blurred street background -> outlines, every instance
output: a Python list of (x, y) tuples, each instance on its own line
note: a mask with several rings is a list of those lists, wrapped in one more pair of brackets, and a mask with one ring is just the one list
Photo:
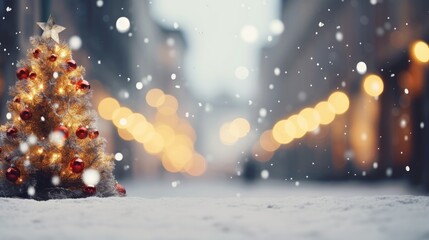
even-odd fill
[[(51, 13), (55, 17), (56, 23), (67, 28), (60, 35), (61, 40), (70, 43), (75, 61), (86, 68), (85, 78), (92, 84), (93, 106), (100, 116), (98, 123), (100, 134), (108, 140), (106, 152), (114, 154), (116, 165), (115, 174), (119, 181), (133, 181), (132, 185), (167, 182), (174, 188), (185, 182), (252, 182), (276, 180), (276, 184), (298, 187), (309, 181), (336, 181), (339, 189), (345, 189), (343, 181), (362, 182), (379, 190), (379, 183), (387, 184), (387, 194), (392, 184), (399, 183), (401, 189), (429, 192), (429, 83), (428, 65), (429, 57), (429, 1), (415, 0), (320, 0), (316, 1), (280, 0), (253, 0), (241, 1), (219, 0), (159, 0), (147, 1), (77, 0), (73, 1), (25, 0), (0, 0), (0, 41), (0, 122), (7, 122), (8, 87), (15, 84), (16, 62), (25, 56), (31, 36), (42, 34), (35, 22), (46, 21)], [(244, 189), (250, 184), (243, 184), (238, 187)]]

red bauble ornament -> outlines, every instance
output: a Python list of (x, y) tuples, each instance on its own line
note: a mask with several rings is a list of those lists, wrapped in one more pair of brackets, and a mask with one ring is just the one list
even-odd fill
[(77, 157), (76, 157), (72, 159), (70, 163), (70, 167), (73, 173), (81, 173), (84, 169), (85, 165), (83, 160)]
[(33, 52), (33, 57), (37, 59), (39, 56), (41, 52), (41, 50), (39, 49), (35, 49)]
[(83, 190), (86, 194), (90, 196), (95, 195), (96, 191), (96, 187), (94, 186), (84, 186)]
[(13, 102), (18, 103), (22, 102), (21, 101), (20, 97), (19, 96), (15, 96), (13, 100)]
[(6, 133), (7, 137), (12, 138), (16, 138), (18, 134), (18, 131), (16, 127), (11, 127), (7, 129)]
[(76, 136), (80, 139), (84, 139), (88, 136), (88, 132), (87, 128), (83, 127), (79, 127), (76, 131)]
[(89, 132), (89, 137), (90, 139), (94, 139), (98, 137), (99, 135), (99, 131), (96, 129), (91, 129)]
[(76, 89), (79, 90), (88, 90), (90, 89), (90, 85), (88, 81), (81, 79), (77, 81), (76, 85)]
[(69, 137), (69, 133), (68, 129), (64, 126), (60, 126), (56, 128), (55, 127), (55, 131), (59, 131), (63, 133), (65, 139), (67, 139)]
[(49, 58), (49, 61), (54, 62), (57, 60), (57, 55), (53, 54), (51, 54)]
[(26, 68), (22, 67), (18, 69), (16, 73), (17, 77), (19, 80), (26, 79), (29, 77), (29, 70)]
[(30, 72), (29, 76), (31, 80), (32, 80), (36, 79), (37, 75), (35, 72)]
[(25, 121), (27, 121), (27, 120), (31, 119), (32, 115), (31, 111), (29, 109), (25, 109), (23, 110), (22, 110), (20, 114), (20, 118)]
[(118, 183), (117, 182), (115, 186), (117, 193), (118, 191), (119, 196), (123, 197), (126, 196), (126, 190), (124, 186)]
[(18, 168), (14, 167), (9, 167), (6, 172), (6, 178), (10, 181), (12, 182), (16, 182), (20, 176), (20, 170)]
[(72, 71), (76, 69), (77, 67), (77, 66), (76, 62), (72, 59), (71, 59), (67, 61), (67, 66), (69, 71)]

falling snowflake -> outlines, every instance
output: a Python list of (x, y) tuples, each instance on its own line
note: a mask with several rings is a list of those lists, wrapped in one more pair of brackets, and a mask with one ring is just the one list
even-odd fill
[(129, 31), (130, 27), (130, 22), (128, 18), (123, 16), (124, 17), (119, 17), (116, 22), (116, 27), (117, 31), (121, 33), (125, 33)]
[(27, 190), (27, 194), (30, 196), (34, 196), (36, 192), (35, 188), (33, 187), (35, 186), (29, 186)]
[(342, 42), (343, 40), (343, 33), (341, 32), (336, 32), (336, 33), (335, 37), (338, 42)]
[(356, 68), (357, 72), (362, 75), (364, 75), (367, 71), (367, 66), (365, 62), (361, 61), (357, 63)]
[(60, 184), (60, 177), (55, 175), (51, 178), (51, 181), (52, 185), (57, 186)]
[(257, 41), (259, 33), (256, 27), (252, 25), (245, 25), (247, 26), (243, 26), (241, 30), (240, 35), (243, 41), (249, 43), (253, 43)]
[(72, 50), (76, 50), (80, 49), (82, 45), (82, 41), (80, 37), (75, 35), (73, 36), (69, 39), (69, 45)]
[(123, 159), (123, 154), (119, 152), (117, 152), (114, 156), (115, 160), (120, 161), (124, 160)]
[(180, 181), (172, 181), (171, 184), (172, 187), (175, 188), (179, 186), (180, 185)]
[(54, 131), (49, 134), (49, 139), (50, 143), (56, 146), (63, 146), (65, 141), (65, 137), (63, 132), (59, 131)]
[(98, 7), (102, 7), (104, 4), (103, 0), (97, 0), (96, 3), (97, 8)]
[(82, 179), (86, 186), (95, 186), (99, 183), (100, 179), (100, 174), (98, 170), (89, 168), (85, 170), (82, 175)]
[(272, 21), (271, 20), (270, 26), (270, 30), (272, 34), (277, 35), (281, 35), (279, 34), (283, 33), (284, 29), (284, 25), (282, 21), (277, 19), (276, 19)]
[(235, 77), (238, 79), (242, 80), (247, 79), (249, 75), (249, 71), (246, 67), (242, 66), (238, 67), (237, 67), (235, 71)]
[(269, 178), (269, 171), (265, 169), (263, 170), (262, 170), (260, 174), (262, 179), (264, 179), (264, 180)]

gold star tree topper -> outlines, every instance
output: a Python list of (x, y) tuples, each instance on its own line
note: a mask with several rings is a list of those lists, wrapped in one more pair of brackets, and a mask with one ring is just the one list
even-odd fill
[(54, 20), (52, 16), (50, 15), (48, 20), (45, 24), (45, 22), (37, 22), (37, 24), (43, 31), (42, 38), (49, 39), (49, 38), (53, 39), (56, 43), (59, 43), (59, 38), (58, 34), (67, 28), (64, 27), (59, 25), (56, 25)]

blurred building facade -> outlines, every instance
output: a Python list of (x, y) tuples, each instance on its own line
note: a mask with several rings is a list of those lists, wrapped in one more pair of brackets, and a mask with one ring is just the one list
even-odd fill
[[(261, 131), (273, 127), (275, 122), (328, 98), (331, 93), (337, 90), (345, 92), (350, 100), (350, 107), (346, 113), (337, 117), (330, 125), (320, 127), (318, 133), (309, 133), (302, 138), (294, 140), (267, 157), (272, 160), (266, 164), (273, 163), (277, 166), (273, 174), (279, 178), (316, 179), (330, 179), (361, 178), (366, 179), (407, 176), (419, 179), (414, 182), (422, 182), (425, 174), (420, 171), (428, 172), (429, 155), (423, 153), (421, 144), (429, 142), (425, 128), (420, 128), (427, 120), (423, 102), (426, 97), (424, 80), (428, 78), (423, 66), (412, 59), (411, 47), (414, 42), (420, 39), (427, 41), (429, 36), (429, 29), (425, 21), (429, 4), (424, 1), (375, 1), (375, 6), (369, 1), (318, 1), (310, 3), (305, 1), (283, 1), (282, 13), (285, 30), (277, 41), (261, 51), (260, 97), (258, 107), (267, 109), (269, 113), (264, 119), (257, 115)], [(356, 72), (356, 64), (361, 61), (365, 62), (368, 68), (366, 72), (380, 75), (384, 82), (384, 92), (377, 100), (364, 94), (361, 85), (364, 77)], [(410, 94), (403, 93), (405, 88), (409, 89)], [(412, 169), (409, 173), (406, 166)]]

